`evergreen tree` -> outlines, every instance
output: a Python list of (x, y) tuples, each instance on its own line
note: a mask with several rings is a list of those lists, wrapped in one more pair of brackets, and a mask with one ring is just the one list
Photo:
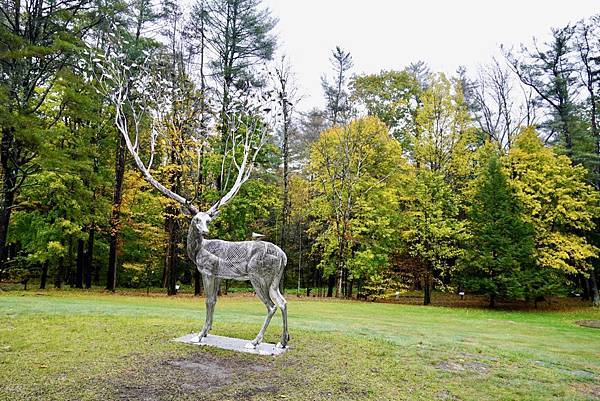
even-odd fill
[(575, 30), (571, 25), (558, 29), (552, 29), (552, 37), (550, 41), (541, 45), (536, 44), (530, 48), (522, 46), (519, 53), (515, 54), (508, 53), (507, 58), (512, 68), (523, 84), (532, 89), (536, 94), (541, 105), (545, 107), (550, 118), (542, 124), (546, 135), (545, 142), (557, 144), (571, 160), (577, 163), (582, 161), (581, 151), (585, 152), (586, 141), (578, 115), (577, 105), (576, 101), (580, 85), (577, 78), (579, 67), (573, 62), (574, 58), (573, 38)]
[(330, 61), (334, 71), (334, 77), (329, 81), (324, 75), (321, 79), (324, 92), (327, 103), (326, 110), (332, 126), (339, 124), (344, 124), (348, 122), (351, 112), (351, 108), (350, 95), (347, 87), (348, 81), (348, 72), (353, 66), (351, 54), (338, 46), (331, 52), (332, 54)]
[(489, 307), (494, 307), (498, 298), (503, 297), (513, 299), (522, 297), (525, 293), (526, 278), (524, 271), (530, 269), (533, 263), (534, 244), (532, 227), (521, 220), (521, 208), (502, 170), (499, 157), (492, 153), (485, 163), (479, 176), (474, 183), (475, 191), (468, 214), (470, 237), (462, 264), (463, 283), (467, 289), (489, 295)]
[[(276, 36), (272, 33), (278, 21), (271, 14), (270, 9), (262, 7), (261, 0), (198, 0), (193, 6), (191, 20), (200, 21), (200, 24), (190, 25), (191, 35), (201, 39), (203, 45), (210, 49), (213, 56), (207, 63), (211, 68), (215, 86), (213, 90), (217, 93), (220, 110), (221, 146), (225, 148), (228, 134), (230, 129), (228, 120), (236, 100), (236, 91), (248, 93), (250, 87), (261, 87), (265, 83), (263, 77), (258, 72), (256, 66), (266, 61), (271, 60), (277, 43)], [(218, 190), (223, 190), (223, 184), (219, 180), (217, 184)]]

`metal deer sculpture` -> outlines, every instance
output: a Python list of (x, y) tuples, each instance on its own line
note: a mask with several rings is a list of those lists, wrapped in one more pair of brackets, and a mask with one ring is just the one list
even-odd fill
[(216, 239), (212, 240), (203, 238), (208, 232), (208, 225), (216, 215), (211, 209), (207, 213), (199, 212), (192, 219), (188, 233), (187, 252), (199, 271), (202, 275), (206, 298), (206, 318), (204, 326), (199, 334), (199, 340), (205, 337), (212, 327), (214, 307), (216, 302), (220, 279), (230, 279), (250, 281), (259, 299), (263, 302), (267, 309), (267, 315), (263, 325), (257, 336), (248, 346), (253, 347), (262, 342), (264, 334), (278, 306), (281, 310), (283, 318), (283, 332), (278, 346), (285, 348), (289, 339), (287, 323), (287, 311), (286, 302), (279, 289), (279, 284), (282, 277), (287, 260), (285, 253), (277, 246), (269, 242), (261, 241), (250, 241), (232, 242)]
[[(151, 173), (152, 164), (157, 137), (155, 132), (150, 137), (150, 153), (149, 160), (146, 165), (140, 157), (139, 144), (141, 114), (131, 114), (135, 107), (130, 107), (129, 81), (124, 74), (119, 75), (118, 63), (112, 63), (109, 72), (119, 85), (118, 90), (111, 93), (110, 98), (116, 109), (115, 122), (117, 128), (123, 136), (127, 147), (139, 169), (147, 181), (164, 195), (178, 202), (183, 212), (191, 218), (187, 241), (187, 254), (202, 275), (206, 296), (206, 317), (204, 325), (199, 334), (199, 341), (206, 337), (212, 326), (213, 316), (220, 280), (227, 279), (250, 281), (258, 297), (267, 308), (267, 315), (261, 329), (254, 340), (249, 343), (248, 347), (256, 347), (263, 339), (264, 334), (277, 308), (281, 309), (283, 320), (283, 331), (278, 346), (285, 349), (289, 340), (286, 301), (279, 290), (279, 286), (287, 260), (285, 253), (278, 246), (260, 240), (235, 242), (203, 238), (209, 231), (209, 225), (219, 212), (219, 208), (228, 203), (237, 193), (244, 182), (249, 178), (256, 156), (264, 143), (265, 127), (257, 125), (252, 127), (244, 126), (242, 130), (234, 124), (243, 120), (228, 121), (232, 131), (229, 140), (232, 165), (237, 171), (237, 177), (227, 193), (205, 213), (201, 211), (185, 198), (169, 189), (156, 180)], [(149, 114), (161, 113), (161, 109), (154, 109)]]

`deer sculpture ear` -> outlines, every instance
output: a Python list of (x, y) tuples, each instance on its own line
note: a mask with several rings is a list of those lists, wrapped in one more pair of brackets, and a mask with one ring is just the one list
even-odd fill
[(211, 219), (215, 219), (220, 213), (220, 211), (218, 210), (216, 211), (210, 215)]

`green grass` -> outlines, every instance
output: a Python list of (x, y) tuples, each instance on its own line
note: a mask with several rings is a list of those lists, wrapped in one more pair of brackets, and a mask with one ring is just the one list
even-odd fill
[[(421, 400), (600, 400), (600, 329), (580, 327), (574, 321), (600, 319), (600, 310), (589, 308), (565, 312), (515, 312), (334, 301), (300, 300), (289, 294), (291, 348), (285, 355), (276, 358), (245, 355), (173, 343), (171, 339), (199, 329), (204, 317), (204, 301), (186, 295), (175, 298), (115, 295), (74, 291), (0, 292), (0, 400), (203, 399), (310, 400), (324, 399)], [(217, 303), (213, 333), (252, 339), (264, 318), (264, 307), (252, 297), (221, 297)], [(266, 341), (277, 343), (281, 327), (279, 313), (267, 332)], [(222, 374), (220, 381), (210, 382), (212, 374)], [(181, 368), (181, 361), (188, 363), (190, 371)], [(203, 370), (203, 362), (213, 370)], [(261, 369), (249, 369), (242, 366), (256, 366)]]

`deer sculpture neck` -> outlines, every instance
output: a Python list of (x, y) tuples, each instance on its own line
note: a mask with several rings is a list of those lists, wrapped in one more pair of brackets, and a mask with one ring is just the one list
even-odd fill
[(199, 231), (193, 224), (190, 224), (188, 231), (187, 242), (187, 252), (188, 256), (191, 260), (195, 260), (195, 258), (202, 246), (203, 238), (202, 234)]

